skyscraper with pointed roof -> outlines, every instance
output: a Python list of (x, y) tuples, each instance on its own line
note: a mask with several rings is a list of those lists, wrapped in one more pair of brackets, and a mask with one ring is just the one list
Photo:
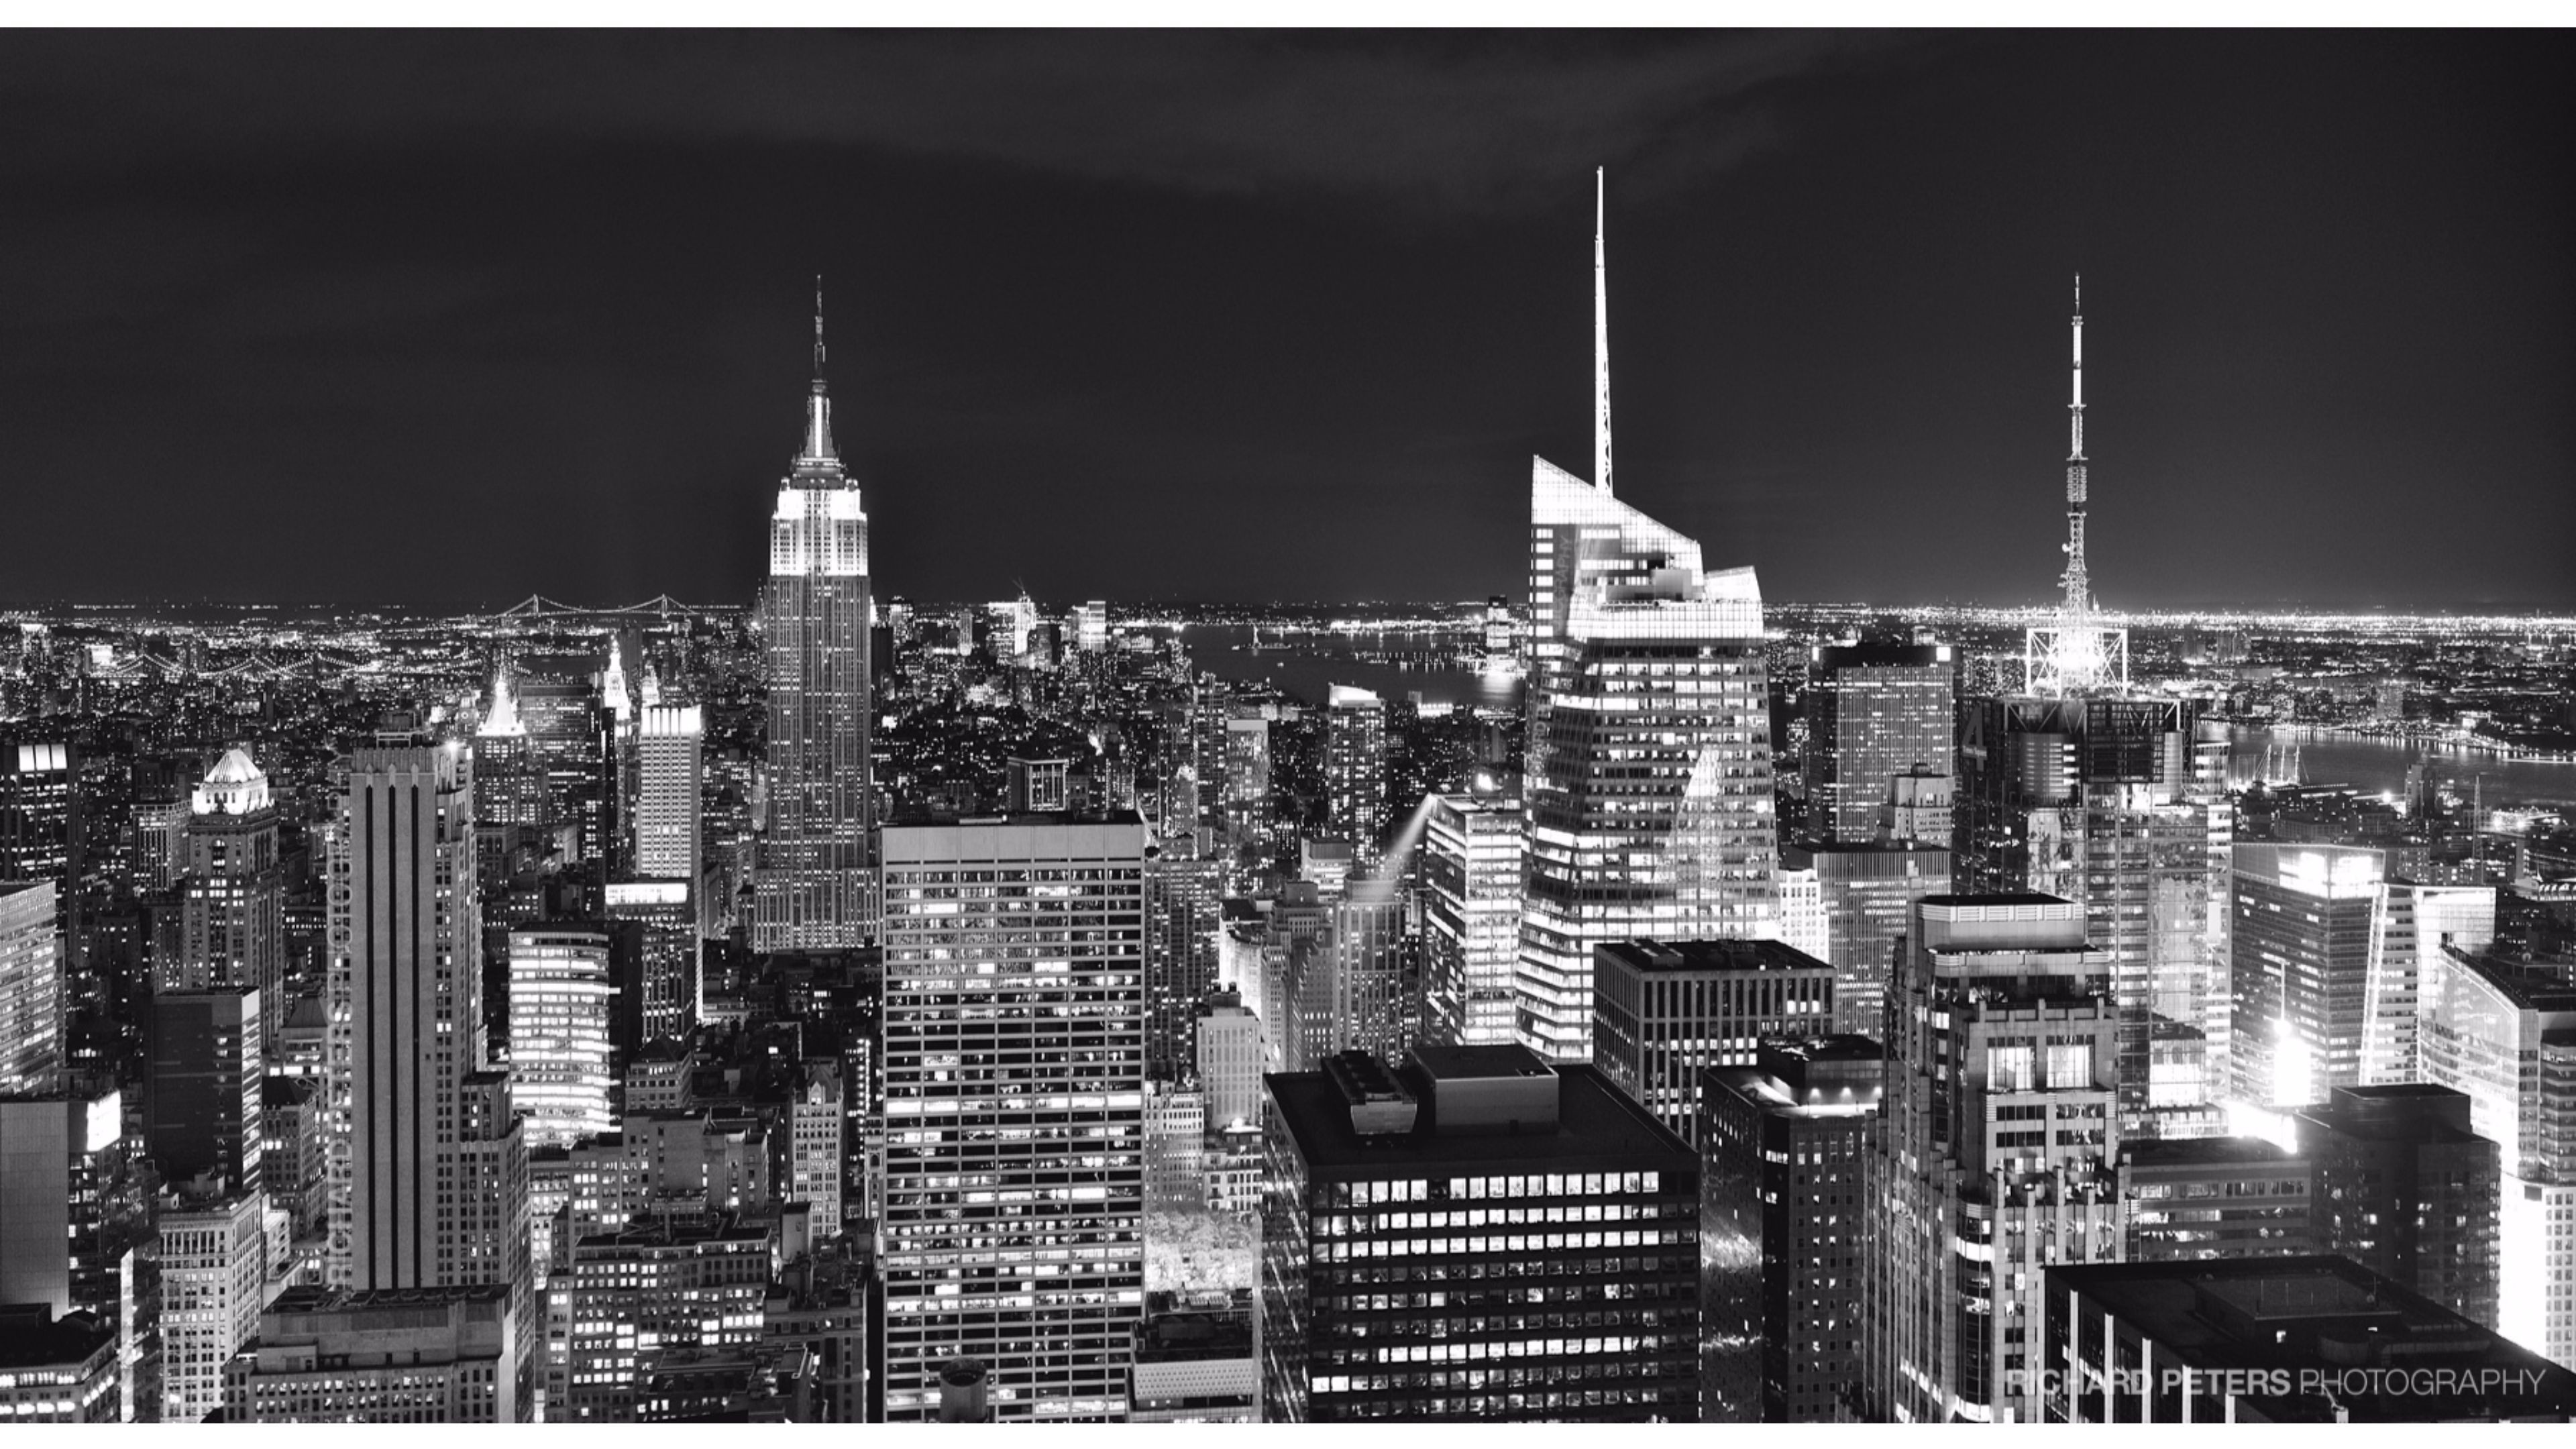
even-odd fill
[(831, 430), (818, 280), (813, 376), (804, 440), (779, 488), (770, 529), (769, 576), (759, 611), (768, 697), (767, 824), (754, 881), (753, 947), (758, 951), (823, 950), (861, 945), (871, 933), (867, 888), (870, 599), (867, 520), (858, 487), (839, 458)]
[(1596, 217), (1595, 483), (1586, 483), (1543, 459), (1533, 459), (1527, 693), (1527, 848), (1516, 1027), (1520, 1042), (1556, 1061), (1588, 1061), (1592, 1034), (1593, 947), (1630, 938), (1772, 937), (1777, 931), (1775, 834), (1761, 597), (1752, 568), (1704, 571), (1698, 543), (1611, 496), (1605, 246)]

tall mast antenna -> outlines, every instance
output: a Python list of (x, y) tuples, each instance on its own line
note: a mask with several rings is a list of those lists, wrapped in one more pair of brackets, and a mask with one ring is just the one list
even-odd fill
[(1606, 168), (1596, 168), (1595, 305), (1596, 403), (1595, 430), (1595, 485), (1604, 494), (1612, 493), (1612, 469), (1609, 358), (1607, 336), (1605, 216), (1606, 204)]

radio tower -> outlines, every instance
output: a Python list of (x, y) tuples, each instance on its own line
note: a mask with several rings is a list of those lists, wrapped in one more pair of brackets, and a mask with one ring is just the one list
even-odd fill
[(2034, 694), (2061, 696), (2090, 693), (2101, 688), (2127, 688), (2127, 630), (2097, 625), (2086, 560), (2087, 470), (2083, 432), (2081, 275), (2075, 277), (2075, 312), (2072, 318), (2072, 387), (2070, 403), (2071, 448), (2066, 475), (2068, 538), (2064, 545), (2063, 598), (2054, 623), (2030, 628), (2026, 634), (2026, 687)]

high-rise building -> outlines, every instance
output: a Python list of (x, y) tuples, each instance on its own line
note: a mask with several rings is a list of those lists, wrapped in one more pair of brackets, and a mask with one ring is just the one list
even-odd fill
[(224, 1368), (258, 1329), (267, 1264), (264, 1192), (233, 1192), (161, 1212), (158, 1225), (162, 1386), (160, 1416), (164, 1423), (196, 1423), (224, 1408)]
[(1824, 924), (1824, 947), (1818, 954), (1834, 969), (1834, 1031), (1870, 1035), (1884, 1030), (1881, 1018), (1890, 982), (1899, 968), (1898, 949), (1909, 928), (1915, 904), (1927, 896), (1949, 893), (1952, 888), (1952, 854), (1945, 846), (1898, 841), (1782, 847), (1782, 869), (1813, 871)]
[(235, 988), (256, 991), (262, 1008), (262, 1042), (276, 1041), (285, 1011), (285, 877), (278, 845), (278, 821), (266, 778), (244, 750), (228, 750), (195, 790), (185, 834), (186, 875), (182, 887), (183, 942), (180, 955), (160, 977), (161, 989), (183, 991)]
[(263, 1007), (257, 990), (237, 989), (158, 993), (151, 999), (143, 1100), (143, 1142), (164, 1181), (181, 1185), (211, 1173), (219, 1186), (242, 1193), (263, 1187)]
[(1811, 648), (1805, 707), (1808, 735), (1803, 759), (1809, 833), (1826, 842), (1857, 842), (1878, 838), (1881, 808), (1891, 800), (1895, 780), (1918, 767), (1942, 776), (1949, 774), (1954, 750), (1954, 665), (1950, 646), (1852, 643)]
[(613, 1131), (613, 1014), (618, 986), (613, 974), (609, 931), (576, 925), (515, 928), (507, 936), (509, 980), (509, 1072), (512, 1107), (523, 1119), (529, 1149), (567, 1146), (582, 1139)]
[(2372, 994), (2371, 967), (2383, 893), (2383, 857), (2379, 851), (2351, 847), (2238, 844), (2234, 848), (2231, 938), (2232, 1060), (2236, 1096), (2261, 1108), (2292, 1107), (2324, 1101), (2335, 1088), (2360, 1085)]
[(1332, 1058), (1321, 1071), (1269, 1075), (1259, 1304), (1264, 1422), (1501, 1420), (1695, 1422), (1697, 1415), (1699, 1163), (1686, 1145), (1587, 1066), (1550, 1067), (1521, 1046), (1418, 1047), (1400, 1074), (1360, 1052)]
[(684, 1039), (704, 1014), (703, 949), (695, 884), (674, 880), (607, 883), (603, 888), (604, 914), (612, 926), (631, 926), (637, 933), (632, 999), (622, 995), (617, 1009), (621, 1027), (631, 1025), (634, 1041), (618, 1043), (629, 1054), (650, 1042)]
[(2500, 1300), (2498, 1258), (2503, 1164), (2498, 1143), (2472, 1131), (2471, 1099), (2463, 1093), (2433, 1084), (2334, 1087), (2328, 1102), (2297, 1113), (2300, 1145), (2315, 1161), (2311, 1228), (2318, 1251), (2341, 1254), (2487, 1328), (2498, 1327)]
[(1607, 941), (1765, 936), (1776, 933), (1773, 875), (1776, 853), (1764, 630), (1758, 582), (1750, 568), (1703, 572), (1698, 543), (1612, 498), (1605, 267), (1596, 216), (1595, 479), (1590, 485), (1541, 459), (1532, 460), (1530, 593), (1526, 673), (1528, 851), (1516, 1029), (1519, 1041), (1554, 1061), (1582, 1061), (1590, 1050), (1592, 948)]
[(2317, 1256), (2087, 1265), (2051, 1271), (2044, 1284), (2046, 1333), (2034, 1381), (2047, 1384), (2046, 1418), (2053, 1422), (2259, 1424), (2461, 1423), (2479, 1421), (2563, 1422), (2576, 1415), (2576, 1373), (2551, 1365), (2440, 1304), (2343, 1257)]
[(1163, 854), (1147, 861), (1146, 1012), (1146, 1071), (1151, 1080), (1176, 1080), (1191, 1063), (1194, 1014), (1198, 1003), (1216, 984), (1223, 869), (1221, 862)]
[(841, 1234), (845, 1223), (843, 1187), (848, 1118), (839, 1072), (831, 1062), (806, 1064), (801, 1090), (788, 1107), (788, 1158), (784, 1200), (808, 1204), (812, 1234), (819, 1241)]
[(2531, 977), (2454, 945), (2442, 951), (2424, 978), (2422, 1064), (2424, 1080), (2468, 1095), (2472, 1130), (2498, 1144), (2503, 1175), (2499, 1217), (2499, 1332), (2561, 1364), (2576, 1364), (2576, 985)]
[(1077, 649), (1085, 653), (1097, 653), (1107, 649), (1109, 641), (1108, 605), (1102, 601), (1089, 601), (1075, 607), (1075, 632)]
[(762, 951), (825, 950), (863, 945), (872, 933), (868, 915), (870, 624), (868, 526), (860, 491), (836, 453), (823, 371), (822, 317), (818, 290), (813, 380), (803, 443), (781, 483), (770, 529), (769, 572), (759, 608), (768, 714), (767, 828), (754, 881), (753, 948)]
[(1842, 1035), (1764, 1041), (1757, 1066), (1712, 1067), (1703, 1078), (1698, 1138), (1703, 1165), (1701, 1230), (1704, 1260), (1702, 1414), (1704, 1422), (1832, 1422), (1861, 1366), (1863, 1284), (1867, 1266), (1863, 1223), (1868, 1142), (1877, 1120), (1885, 1066), (1881, 1044), (1865, 1036)]
[(1337, 684), (1330, 687), (1326, 718), (1324, 777), (1326, 792), (1326, 831), (1333, 837), (1350, 842), (1363, 860), (1374, 860), (1387, 821), (1386, 774), (1386, 712), (1384, 700), (1367, 689)]
[(1920, 1423), (2032, 1421), (2040, 1412), (2041, 1283), (2063, 1264), (2117, 1260), (2125, 1248), (2114, 1166), (2121, 1143), (2109, 953), (2088, 945), (2085, 908), (2075, 902), (2025, 892), (2007, 896), (1931, 896), (1918, 903), (1905, 968), (1891, 991), (1884, 1127), (1874, 1142), (1865, 1215), (1871, 1232), (1860, 1418)]
[(333, 1037), (325, 1079), (335, 1128), (333, 1254), (335, 1281), (362, 1290), (452, 1285), (456, 1246), (446, 1227), (457, 1192), (455, 1151), (464, 1079), (486, 1064), (478, 913), (474, 897), (470, 769), (456, 746), (362, 748), (349, 761), (348, 784), (332, 834), (329, 998)]
[(53, 880), (0, 881), (0, 1097), (37, 1097), (54, 1091), (62, 1061), (63, 986), (56, 912), (57, 888)]
[(80, 892), (76, 887), (82, 872), (84, 823), (81, 791), (76, 787), (83, 761), (79, 747), (65, 740), (0, 733), (0, 884), (35, 881), (51, 883), (57, 890), (57, 940), (74, 943), (80, 939)]
[(638, 802), (636, 812), (636, 875), (649, 879), (686, 881), (694, 888), (701, 878), (701, 820), (703, 788), (703, 710), (698, 706), (657, 705), (641, 710), (638, 728)]
[(2069, 696), (1976, 699), (1963, 702), (1956, 821), (1958, 888), (1986, 892), (2036, 892), (2079, 902), (2086, 908), (2088, 938), (2110, 958), (2121, 1029), (2118, 1079), (2133, 1136), (2156, 1130), (2147, 1100), (2152, 1048), (2159, 1018), (2203, 1033), (2222, 1057), (2229, 1034), (2226, 979), (2217, 950), (2226, 896), (2208, 844), (2228, 808), (2223, 796), (2208, 797), (2193, 764), (2197, 706), (2187, 700)]
[(1687, 1143), (1698, 1146), (1701, 1074), (1706, 1068), (1756, 1066), (1762, 1039), (1769, 1036), (1822, 1036), (1832, 1033), (1834, 974), (1831, 966), (1785, 944), (1769, 940), (1714, 940), (1667, 942), (1645, 940), (1602, 944), (1595, 948), (1593, 1066)]
[(1405, 970), (1407, 939), (1404, 903), (1395, 880), (1350, 879), (1337, 898), (1325, 892), (1325, 926), (1304, 950), (1290, 950), (1282, 980), (1277, 1028), (1287, 1039), (1284, 1055), (1292, 1069), (1313, 1069), (1330, 1056), (1352, 1049), (1382, 1055), (1400, 1053), (1409, 1039), (1411, 1017)]
[(1257, 863), (1266, 860), (1277, 844), (1271, 801), (1270, 721), (1257, 715), (1224, 717), (1212, 747), (1198, 752), (1201, 785), (1214, 788), (1213, 809), (1231, 881), (1240, 881), (1247, 856)]
[(2377, 924), (2364, 1010), (2365, 1032), (2360, 1079), (2364, 1085), (2432, 1079), (2418, 1041), (2427, 1021), (2436, 1015), (2427, 992), (2443, 970), (2446, 949), (2476, 954), (2490, 947), (2496, 934), (2497, 889), (2489, 885), (2440, 885), (2397, 877), (2387, 880)]
[(1514, 1040), (1516, 974), (1522, 906), (1523, 805), (1517, 782), (1480, 774), (1468, 791), (1432, 796), (1423, 845), (1425, 972), (1424, 1039), (1437, 1045), (1498, 1045)]
[(885, 1131), (883, 1241), (885, 1417), (895, 1423), (936, 1417), (938, 1366), (963, 1355), (991, 1365), (991, 1401), (1002, 1419), (1114, 1420), (1125, 1404), (1124, 1348), (1143, 1303), (1145, 829), (1133, 813), (1106, 819), (1025, 817), (1000, 823), (890, 824), (882, 833), (886, 909), (881, 1022)]
[(1211, 1130), (1260, 1121), (1260, 1081), (1263, 1063), (1260, 1019), (1244, 1006), (1239, 993), (1227, 991), (1210, 994), (1198, 1007), (1195, 1022), (1196, 1072), (1205, 1101), (1205, 1118)]

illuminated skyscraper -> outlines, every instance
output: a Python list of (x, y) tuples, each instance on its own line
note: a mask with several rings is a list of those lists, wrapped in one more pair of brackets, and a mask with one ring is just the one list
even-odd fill
[(1952, 651), (1949, 647), (1852, 643), (1811, 649), (1805, 708), (1809, 733), (1803, 758), (1809, 833), (1823, 842), (1858, 842), (1874, 839), (1895, 778), (1919, 766), (1945, 776), (1952, 768), (1955, 720)]
[(2379, 933), (2384, 858), (2375, 850), (2350, 847), (2257, 845), (2235, 846), (2232, 913), (2233, 1082), (2237, 1098), (2262, 1108), (2293, 1107), (2326, 1101), (2332, 1089), (2361, 1085), (2374, 939)]
[(1332, 685), (1329, 692), (1324, 770), (1327, 799), (1326, 829), (1330, 836), (1350, 842), (1360, 860), (1375, 860), (1387, 808), (1385, 788), (1386, 741), (1384, 701), (1373, 692), (1352, 686)]
[[(364, 747), (349, 759), (346, 792), (331, 831), (326, 1120), (331, 1130), (330, 1282), (362, 1292), (497, 1285), (508, 1295), (522, 1352), (535, 1344), (534, 1300), (528, 1270), (525, 1141), (509, 1103), (506, 1077), (491, 1070), (483, 1014), (470, 759), (460, 745)], [(524, 1358), (514, 1367), (516, 1402), (527, 1403), (532, 1362)]]
[(857, 947), (870, 936), (867, 854), (869, 821), (869, 647), (871, 616), (867, 519), (858, 487), (838, 458), (830, 425), (818, 289), (813, 379), (804, 442), (781, 484), (770, 530), (769, 575), (759, 608), (768, 712), (767, 830), (754, 883), (753, 948), (762, 952)]
[(1704, 1258), (1702, 1422), (1833, 1422), (1846, 1389), (1860, 1371), (1866, 1250), (1863, 1179), (1886, 1066), (1881, 1044), (1862, 1035), (1764, 1041), (1755, 1066), (1711, 1067), (1701, 1077), (1698, 1140), (1703, 1163), (1702, 1227)]
[(1517, 984), (1519, 1041), (1554, 1061), (1584, 1061), (1590, 1052), (1592, 947), (1621, 939), (1763, 938), (1777, 933), (1772, 769), (1761, 596), (1752, 568), (1703, 572), (1698, 544), (1610, 496), (1606, 302), (1596, 233), (1596, 486), (1534, 459), (1531, 510), (1525, 910)]
[(1147, 1075), (1166, 1082), (1183, 1076), (1192, 1060), (1195, 1015), (1199, 1002), (1216, 986), (1222, 881), (1221, 863), (1165, 854), (1147, 861), (1146, 981)]
[(163, 990), (192, 991), (233, 988), (257, 991), (262, 1012), (261, 1040), (274, 1043), (286, 1010), (284, 916), (285, 877), (278, 849), (278, 816), (271, 803), (267, 779), (244, 750), (227, 751), (195, 792), (186, 837), (187, 874), (183, 887), (183, 941), (181, 955), (161, 980)]
[(179, 1185), (210, 1172), (225, 1189), (250, 1192), (264, 1186), (262, 1006), (258, 992), (230, 987), (206, 992), (157, 992), (151, 1000), (143, 1101), (144, 1147), (165, 1181)]
[(612, 1108), (612, 1007), (617, 985), (612, 976), (610, 935), (604, 930), (537, 926), (509, 932), (509, 1069), (512, 1107), (522, 1116), (529, 1148), (559, 1147), (615, 1130)]
[(990, 1364), (992, 1401), (1001, 1419), (1113, 1420), (1124, 1411), (1126, 1339), (1143, 1310), (1145, 827), (1129, 814), (1103, 820), (1025, 815), (1002, 823), (890, 825), (882, 832), (886, 916), (882, 1017), (885, 1144), (883, 1174), (884, 1404), (889, 1423), (936, 1418), (938, 1367), (960, 1356)]
[(1705, 1068), (1754, 1066), (1762, 1039), (1773, 1036), (1811, 1037), (1832, 1033), (1834, 973), (1827, 964), (1778, 940), (1711, 940), (1675, 942), (1639, 941), (1609, 943), (1596, 948), (1593, 1063), (1603, 1075), (1691, 1145), (1699, 1145), (1700, 1074)]
[(2559, 1363), (2576, 1365), (2576, 986), (2523, 973), (2457, 946), (2438, 948), (2433, 967), (2424, 975), (2422, 1079), (2468, 1096), (2472, 1130), (2499, 1145), (2502, 1174), (2498, 1247), (2499, 1332)]
[(1932, 896), (1920, 901), (1891, 1005), (1882, 1130), (1874, 1141), (1864, 1212), (1871, 1236), (1860, 1388), (1865, 1419), (1920, 1423), (2032, 1421), (2040, 1407), (2041, 1284), (2056, 1264), (2118, 1260), (2125, 1248), (2115, 1172), (2120, 1139), (2115, 1066), (2116, 1020), (2107, 954), (2086, 946), (2086, 914), (2077, 903), (2025, 893), (2005, 896)]
[(701, 842), (703, 713), (699, 706), (651, 706), (641, 711), (638, 744), (639, 767), (635, 873), (642, 878), (685, 881), (695, 890), (701, 874)]
[(0, 882), (0, 1097), (45, 1095), (55, 1089), (62, 1056), (63, 985), (56, 926), (56, 885), (49, 881)]
[(1480, 776), (1469, 791), (1433, 797), (1424, 837), (1425, 1041), (1442, 1045), (1492, 1045), (1514, 1041), (1515, 976), (1520, 933), (1523, 812), (1517, 781)]

